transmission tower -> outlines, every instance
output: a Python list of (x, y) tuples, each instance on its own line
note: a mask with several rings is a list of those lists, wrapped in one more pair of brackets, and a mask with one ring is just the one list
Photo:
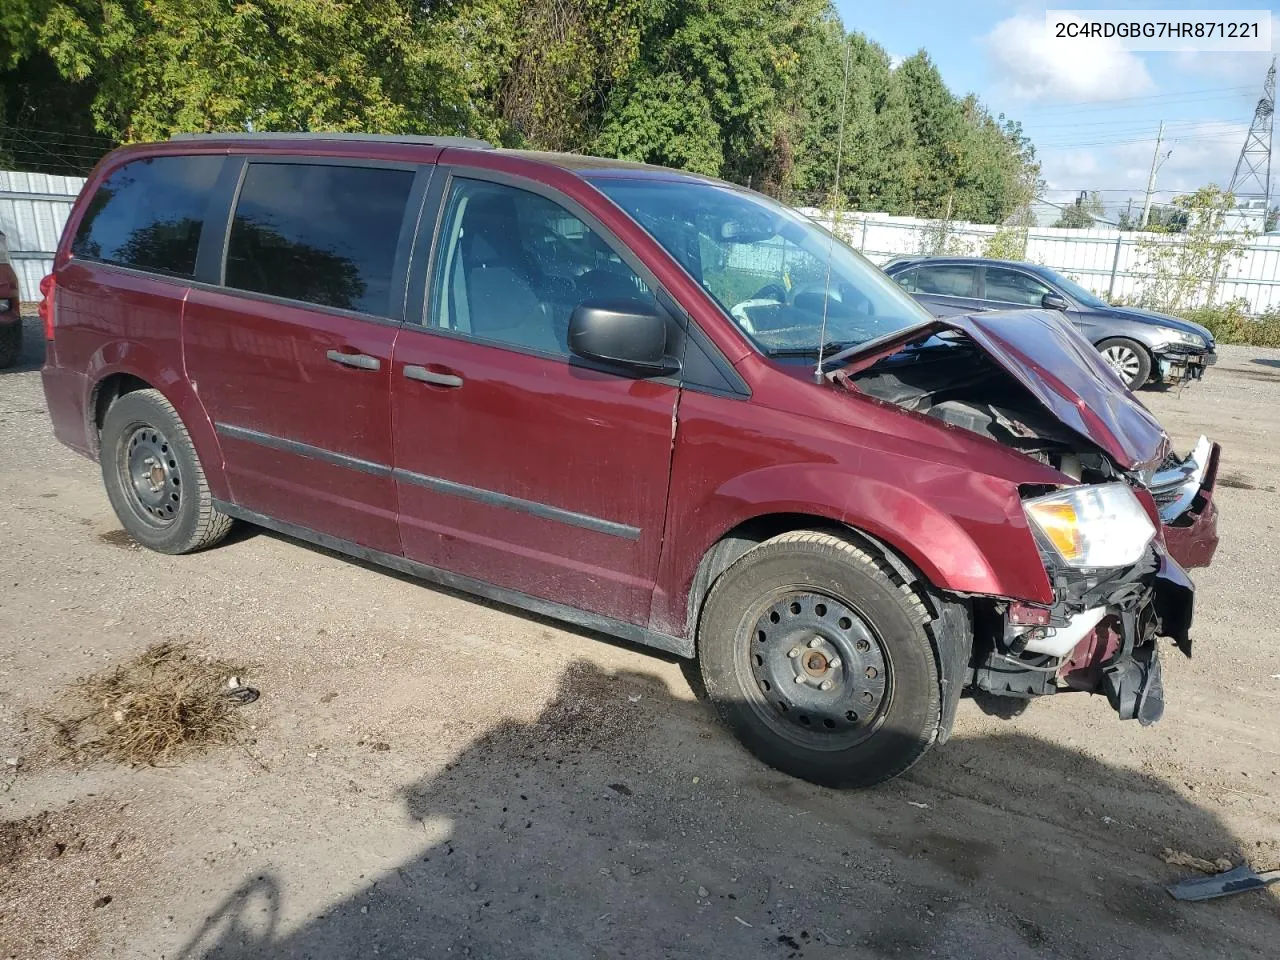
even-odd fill
[(1228, 191), (1234, 198), (1234, 207), (1240, 222), (1234, 225), (1236, 229), (1249, 229), (1262, 233), (1269, 207), (1272, 139), (1275, 102), (1276, 66), (1274, 58), (1266, 76), (1262, 98), (1257, 103), (1252, 123), (1236, 165)]

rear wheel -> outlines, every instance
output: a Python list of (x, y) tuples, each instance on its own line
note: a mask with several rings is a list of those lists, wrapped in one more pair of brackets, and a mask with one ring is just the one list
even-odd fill
[(913, 585), (902, 583), (887, 564), (837, 535), (802, 530), (774, 538), (749, 551), (718, 579), (705, 604), (699, 630), (699, 658), (705, 686), (719, 713), (747, 748), (774, 768), (813, 782), (834, 787), (868, 786), (902, 774), (925, 754), (937, 737), (940, 719), (940, 689), (935, 654), (926, 628), (931, 619)]
[(1150, 377), (1152, 360), (1150, 355), (1142, 345), (1128, 338), (1111, 338), (1098, 343), (1098, 349), (1107, 363), (1120, 377), (1126, 386), (1136, 390), (1144, 385)]
[(20, 318), (11, 323), (0, 323), (0, 369), (9, 367), (15, 363), (21, 351), (22, 339), (22, 322)]
[(162, 553), (181, 554), (212, 546), (224, 537), (232, 520), (214, 508), (203, 470), (188, 433), (175, 408), (159, 391), (148, 389), (125, 394), (111, 405), (104, 418), (100, 447), (100, 461), (105, 487), (115, 512), (127, 532), (141, 544)]

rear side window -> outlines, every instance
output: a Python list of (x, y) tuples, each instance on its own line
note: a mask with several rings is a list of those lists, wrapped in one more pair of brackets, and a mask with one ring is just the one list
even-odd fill
[(399, 234), (414, 176), (412, 170), (313, 164), (251, 163), (246, 172), (236, 206), (228, 244), (224, 283), (229, 287), (380, 316), (391, 316), (391, 289)]
[(898, 275), (897, 282), (909, 292), (944, 296), (971, 297), (976, 296), (976, 267), (961, 265), (930, 265), (919, 267)]
[(93, 196), (72, 242), (74, 256), (187, 278), (193, 277), (206, 208), (223, 160), (221, 156), (164, 156), (131, 161), (110, 175)]

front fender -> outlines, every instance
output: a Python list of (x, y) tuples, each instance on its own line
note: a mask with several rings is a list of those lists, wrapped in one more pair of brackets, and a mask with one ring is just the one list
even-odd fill
[(86, 432), (94, 455), (98, 453), (97, 429), (94, 420), (98, 393), (104, 381), (114, 374), (126, 374), (140, 379), (159, 391), (175, 407), (193, 442), (212, 495), (215, 499), (230, 500), (230, 491), (226, 478), (221, 447), (209, 416), (198, 396), (181, 372), (145, 345), (134, 341), (112, 340), (100, 346), (91, 357), (86, 369), (87, 395), (85, 399)]
[[(885, 480), (853, 475), (827, 464), (776, 465), (731, 479), (714, 497), (726, 503), (756, 503), (760, 514), (794, 512), (817, 513), (873, 535), (907, 558), (935, 587), (957, 593), (985, 594), (1049, 602), (1053, 593), (1024, 517), (1016, 485), (969, 470), (951, 470), (935, 464), (936, 474), (915, 490)], [(763, 496), (766, 491), (787, 491), (785, 498)]]
[(801, 514), (825, 518), (871, 535), (904, 557), (936, 588), (959, 594), (993, 595), (1043, 603), (1052, 603), (1053, 591), (1027, 525), (1015, 483), (964, 468), (931, 463), (927, 477), (916, 476), (914, 484), (855, 475), (831, 463), (776, 464), (730, 478), (694, 509), (696, 521), (673, 529), (705, 531), (696, 549), (686, 542), (680, 547), (680, 569), (669, 569), (663, 582), (682, 585), (668, 597), (661, 615), (667, 629), (683, 635), (686, 627), (688, 591), (702, 555), (730, 531), (750, 520), (780, 514)]

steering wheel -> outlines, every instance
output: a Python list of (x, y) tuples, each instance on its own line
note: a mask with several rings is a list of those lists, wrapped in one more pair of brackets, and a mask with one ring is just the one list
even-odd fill
[(789, 301), (787, 291), (782, 283), (776, 281), (770, 283), (763, 287), (751, 296), (748, 300), (773, 300), (781, 304), (785, 304)]

